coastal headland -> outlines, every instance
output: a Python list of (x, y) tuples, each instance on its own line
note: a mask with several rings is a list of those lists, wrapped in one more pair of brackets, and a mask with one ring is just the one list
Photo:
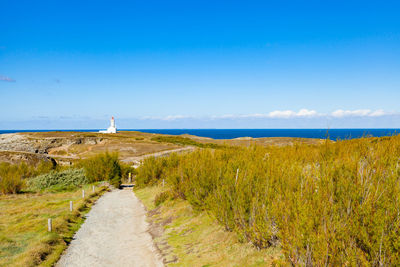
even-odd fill
[(83, 132), (70, 132), (53, 131), (49, 132), (30, 132), (6, 134), (0, 134), (0, 161), (5, 162), (16, 163), (22, 161), (29, 163), (33, 163), (45, 159), (61, 165), (71, 165), (77, 160), (86, 158), (104, 152), (118, 152), (121, 160), (127, 163), (135, 164), (145, 157), (155, 154), (155, 156), (168, 154), (169, 151), (174, 152), (189, 150), (193, 147), (220, 145), (249, 146), (254, 144), (267, 146), (272, 145), (284, 146), (296, 143), (317, 144), (321, 142), (321, 139), (279, 137), (259, 138), (244, 137), (232, 139), (215, 139), (184, 134), (179, 136), (147, 133), (132, 131), (122, 131), (115, 134), (107, 134)]

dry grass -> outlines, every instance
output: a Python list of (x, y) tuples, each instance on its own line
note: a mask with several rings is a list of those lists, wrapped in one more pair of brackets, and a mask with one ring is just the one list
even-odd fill
[(272, 264), (281, 262), (283, 255), (279, 248), (271, 248), (262, 250), (258, 250), (249, 243), (241, 243), (236, 234), (225, 231), (216, 221), (216, 220), (204, 212), (195, 212), (187, 201), (179, 200), (168, 201), (155, 208), (154, 201), (155, 196), (164, 190), (161, 186), (154, 186), (136, 190), (135, 192), (150, 212), (153, 228), (152, 232), (155, 237), (155, 241), (163, 255), (165, 263), (169, 266), (271, 266)]
[[(239, 239), (248, 240), (261, 249), (280, 246), (288, 264), (309, 266), (313, 265), (320, 266), (327, 265), (390, 266), (400, 262), (399, 244), (400, 214), (398, 205), (400, 194), (400, 160), (400, 135), (390, 137), (354, 139), (335, 143), (328, 141), (320, 145), (308, 145), (300, 144), (284, 147), (275, 146), (267, 147), (256, 146), (248, 148), (228, 148), (211, 150), (201, 149), (185, 155), (171, 155), (169, 158), (147, 159), (138, 170), (136, 181), (137, 186), (153, 185), (165, 180), (170, 187), (167, 194), (187, 200), (196, 210), (204, 210), (212, 214), (225, 229), (236, 232)], [(157, 199), (162, 200), (161, 194)]]
[[(147, 133), (131, 131), (123, 131), (116, 134), (108, 134), (77, 132), (47, 132), (19, 133), (28, 139), (39, 143), (44, 140), (55, 139), (58, 145), (52, 144), (47, 150), (49, 155), (53, 157), (58, 161), (67, 161), (72, 162), (80, 158), (84, 158), (108, 151), (111, 152), (118, 151), (121, 160), (127, 160), (147, 154), (155, 153), (168, 150), (176, 149), (183, 146), (169, 142), (158, 142), (154, 141), (154, 137), (164, 136), (173, 136), (167, 135)], [(294, 138), (244, 138), (224, 140), (219, 140), (188, 135), (181, 135), (199, 143), (206, 144), (230, 145), (239, 146), (262, 145), (266, 146), (271, 145), (291, 145), (296, 142), (297, 143), (318, 144), (320, 139)], [(30, 153), (20, 153), (17, 155), (3, 155), (5, 161), (13, 157), (16, 159), (33, 158), (37, 155)], [(89, 139), (96, 140), (96, 144), (84, 142)], [(80, 140), (80, 142), (74, 143), (75, 140)]]
[(200, 143), (211, 143), (220, 145), (241, 146), (251, 146), (255, 145), (268, 146), (272, 145), (277, 146), (283, 146), (292, 145), (296, 143), (299, 144), (307, 144), (312, 145), (321, 144), (323, 141), (323, 139), (304, 138), (282, 137), (274, 137), (256, 138), (246, 137), (231, 139), (217, 139), (207, 138), (189, 135), (182, 135), (185, 137), (190, 138)]
[[(0, 196), (0, 266), (34, 266), (39, 265), (50, 266), (57, 260), (77, 229), (83, 221), (82, 215), (86, 213), (95, 200), (105, 191), (105, 188), (97, 188), (96, 193), (90, 195), (83, 201), (81, 188), (71, 192), (32, 194), (27, 194)], [(48, 218), (52, 218), (54, 231), (50, 233), (47, 230), (47, 222)], [(69, 202), (71, 199), (74, 203), (74, 212), (69, 212)], [(91, 187), (86, 186), (86, 192), (91, 192)]]
[(76, 139), (93, 138), (99, 141), (95, 144), (85, 144), (84, 142), (79, 144), (64, 145), (59, 147), (50, 148), (48, 151), (49, 155), (54, 156), (60, 156), (78, 158), (85, 158), (109, 151), (110, 152), (118, 151), (121, 160), (132, 157), (136, 157), (152, 153), (179, 148), (179, 146), (172, 144), (155, 142), (150, 139), (155, 135), (149, 133), (131, 132), (120, 132), (116, 134), (83, 133), (83, 132), (44, 132), (40, 133), (23, 133), (30, 138), (37, 139), (51, 138), (72, 139), (70, 140)]

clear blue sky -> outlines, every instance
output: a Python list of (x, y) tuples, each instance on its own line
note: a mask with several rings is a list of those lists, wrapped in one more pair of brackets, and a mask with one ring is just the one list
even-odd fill
[(139, 1), (29, 1), (1, 0), (0, 24), (0, 129), (46, 128), (63, 129), (107, 127), (109, 115), (116, 116), (118, 126), (124, 128), (234, 128), (385, 127), (400, 127), (400, 1)]

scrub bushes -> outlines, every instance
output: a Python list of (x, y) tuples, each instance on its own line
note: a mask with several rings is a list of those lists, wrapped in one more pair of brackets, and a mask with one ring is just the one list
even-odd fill
[[(280, 245), (287, 261), (292, 264), (309, 266), (314, 265), (356, 265), (361, 266), (394, 265), (400, 261), (400, 135), (388, 138), (364, 138), (334, 143), (327, 140), (323, 145), (296, 145), (283, 147), (273, 147), (229, 148), (213, 150), (206, 149), (183, 155), (175, 155), (165, 158), (147, 159), (138, 171), (137, 185), (142, 186), (156, 183), (160, 179), (166, 179), (172, 195), (188, 200), (195, 208), (209, 211), (228, 231), (234, 231), (244, 240), (250, 241), (258, 248)], [(160, 196), (159, 203), (165, 198)]]
[(86, 177), (83, 169), (66, 169), (68, 170), (58, 172), (56, 171), (52, 171), (46, 174), (40, 175), (36, 177), (29, 179), (27, 183), (29, 189), (34, 190), (54, 189), (61, 190), (71, 189), (75, 188), (80, 185), (86, 184), (89, 182)]
[(135, 179), (136, 185), (137, 186), (139, 187), (147, 185), (154, 184), (160, 177), (164, 176), (163, 171), (168, 169), (167, 166), (167, 162), (170, 160), (167, 158), (160, 158), (150, 157), (145, 159), (143, 164), (137, 171), (137, 175)]
[(153, 141), (176, 144), (179, 145), (186, 145), (195, 146), (203, 148), (220, 148), (224, 147), (223, 145), (219, 145), (214, 143), (201, 143), (189, 138), (180, 136), (157, 136), (150, 139)]
[(22, 172), (18, 165), (13, 165), (5, 163), (1, 163), (0, 166), (0, 193), (3, 194), (17, 193), (20, 192), (24, 184), (22, 177)]
[(25, 179), (31, 177), (35, 176), (40, 174), (47, 173), (54, 169), (53, 163), (46, 161), (42, 161), (35, 165), (29, 165), (23, 162), (19, 164), (12, 164), (4, 162), (0, 163), (0, 193), (2, 194), (19, 193), (23, 188), (25, 183)]
[(122, 171), (120, 163), (118, 157), (118, 153), (110, 153), (106, 152), (81, 161), (78, 165), (79, 166), (84, 168), (86, 177), (90, 182), (94, 182), (106, 180), (107, 181), (114, 186), (118, 188), (121, 183)]

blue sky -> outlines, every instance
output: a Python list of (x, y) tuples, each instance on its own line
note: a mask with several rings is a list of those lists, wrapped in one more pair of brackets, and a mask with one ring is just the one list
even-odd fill
[(109, 117), (115, 115), (119, 128), (317, 128), (400, 127), (400, 1), (14, 1), (2, 0), (0, 22), (0, 129), (58, 129), (103, 128), (107, 126)]

